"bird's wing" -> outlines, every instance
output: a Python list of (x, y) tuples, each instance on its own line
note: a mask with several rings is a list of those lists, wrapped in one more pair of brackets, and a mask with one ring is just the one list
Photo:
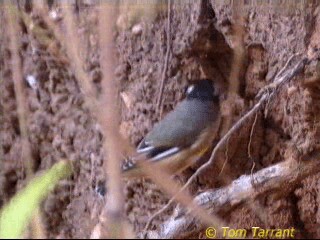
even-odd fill
[[(141, 150), (137, 150), (138, 155), (130, 158), (125, 158), (124, 161), (121, 166), (123, 172), (125, 172), (136, 168), (137, 167), (136, 163), (140, 161), (144, 161), (147, 160), (153, 162), (155, 162), (168, 157), (177, 153), (180, 151), (180, 147), (161, 147), (145, 146), (145, 148), (141, 148)], [(144, 144), (143, 140), (140, 144)]]
[(203, 108), (199, 109), (198, 104), (194, 103), (189, 101), (185, 107), (186, 102), (182, 102), (176, 106), (174, 112), (170, 112), (166, 117), (154, 126), (154, 127), (140, 143), (137, 148), (137, 153), (144, 154), (152, 161), (157, 161), (172, 155), (191, 145), (208, 125), (208, 121), (212, 123), (212, 118), (206, 116), (211, 114), (210, 109), (212, 109), (211, 105), (202, 104)]
[(145, 139), (141, 141), (137, 149), (137, 153), (145, 155), (147, 158), (153, 161), (157, 161), (170, 156), (180, 151), (180, 147), (176, 146), (155, 146), (145, 141)]

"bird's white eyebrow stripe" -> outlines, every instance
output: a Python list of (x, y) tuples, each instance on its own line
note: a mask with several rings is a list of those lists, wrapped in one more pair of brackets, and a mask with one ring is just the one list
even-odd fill
[(157, 161), (163, 158), (171, 155), (179, 151), (181, 149), (178, 147), (174, 147), (172, 148), (171, 148), (159, 154), (152, 158), (152, 161)]

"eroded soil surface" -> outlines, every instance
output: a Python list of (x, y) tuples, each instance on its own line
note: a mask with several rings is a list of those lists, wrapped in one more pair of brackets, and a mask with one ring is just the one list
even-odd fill
[[(25, 84), (29, 111), (28, 127), (35, 172), (47, 169), (62, 158), (76, 161), (76, 171), (73, 177), (62, 182), (43, 204), (43, 210), (46, 229), (50, 238), (76, 238), (89, 237), (105, 201), (95, 189), (104, 179), (102, 165), (104, 157), (102, 146), (103, 136), (99, 126), (84, 103), (84, 98), (69, 62), (59, 47), (45, 45), (25, 23), (21, 22), (22, 30), (20, 37), (21, 45), (20, 51), (24, 78), (34, 76), (38, 84), (33, 88)], [(251, 148), (249, 158), (248, 146), (254, 118), (234, 137), (230, 138), (227, 153), (221, 152), (215, 164), (193, 184), (193, 192), (224, 186), (244, 174), (250, 174), (254, 160), (255, 171), (284, 160), (297, 150), (303, 155), (319, 148), (320, 127), (319, 122), (320, 113), (319, 80), (309, 81), (317, 72), (317, 62), (312, 62), (298, 78), (279, 93), (277, 98), (269, 104), (270, 110), (265, 118), (263, 114), (257, 115), (250, 144)], [(170, 48), (162, 105), (163, 115), (172, 109), (184, 96), (184, 90), (190, 80), (205, 77), (214, 79), (219, 87), (222, 99), (226, 99), (229, 78), (237, 45), (234, 37), (239, 21), (234, 7), (213, 1), (188, 1), (174, 2), (171, 7)], [(244, 22), (243, 35), (243, 60), (238, 80), (239, 86), (232, 103), (231, 121), (235, 122), (254, 104), (256, 95), (261, 88), (271, 83), (275, 75), (293, 54), (300, 53), (318, 59), (320, 44), (320, 15), (318, 5), (311, 1), (297, 7), (282, 5), (273, 6), (245, 5), (243, 9)], [(157, 102), (167, 51), (167, 8), (164, 12), (159, 10), (155, 18), (142, 18), (128, 28), (116, 30), (115, 35), (118, 57), (116, 75), (122, 96), (131, 101), (122, 104), (121, 132), (135, 146), (161, 117)], [(306, 178), (298, 186), (279, 199), (269, 195), (256, 201), (266, 217), (263, 222), (251, 207), (241, 206), (224, 215), (224, 220), (232, 226), (249, 229), (253, 226), (269, 228), (296, 228), (299, 232), (297, 237), (319, 238), (320, 208), (319, 180), (320, 173)], [(0, 208), (25, 184), (25, 170), (21, 153), (21, 139), (16, 108), (16, 101), (10, 63), (11, 56), (7, 34), (1, 31), (0, 39)], [(167, 197), (149, 180), (126, 181), (125, 189), (127, 218), (136, 233), (141, 231), (150, 216), (167, 202)], [(79, 22), (78, 33), (86, 48), (84, 67), (98, 90), (101, 82), (97, 28), (97, 11), (92, 1), (80, 1), (74, 11)], [(32, 5), (21, 3), (21, 10), (32, 20), (33, 24), (47, 30), (49, 39), (54, 37)], [(185, 171), (179, 180), (184, 181), (209, 157), (209, 152), (197, 165)], [(154, 230), (165, 219), (173, 213), (169, 212), (154, 222)], [(1, 13), (0, 26), (5, 26), (6, 20)], [(63, 30), (63, 21), (58, 20), (54, 23)], [(59, 8), (53, 3), (50, 9), (59, 13)], [(215, 141), (226, 132), (221, 125), (220, 134)], [(194, 237), (203, 236), (203, 233), (194, 232)], [(228, 160), (220, 175), (226, 155)], [(1, 12), (7, 11), (2, 7)]]

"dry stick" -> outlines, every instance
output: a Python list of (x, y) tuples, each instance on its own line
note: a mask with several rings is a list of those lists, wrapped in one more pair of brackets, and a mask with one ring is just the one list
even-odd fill
[(89, 80), (90, 78), (84, 70), (82, 66), (82, 61), (78, 52), (81, 46), (79, 36), (78, 38), (76, 28), (75, 21), (72, 11), (72, 5), (65, 4), (67, 5), (63, 7), (65, 14), (65, 20), (67, 31), (67, 36), (62, 37), (58, 34), (61, 38), (62, 42), (66, 48), (67, 54), (70, 60), (74, 72), (73, 72), (76, 77), (76, 79), (80, 82), (81, 90), (84, 91), (84, 94), (87, 100), (87, 104), (89, 104), (92, 109), (96, 108), (96, 100), (95, 102), (96, 92), (92, 84)]
[[(251, 146), (254, 129), (257, 121), (258, 112), (255, 114), (255, 118), (251, 128), (249, 140), (248, 147), (248, 156), (251, 161), (252, 159), (251, 150)], [(264, 222), (266, 222), (265, 219), (265, 218), (261, 210), (262, 208), (260, 205), (259, 208), (251, 204), (247, 204), (248, 206), (248, 208), (250, 208), (252, 212), (253, 213), (260, 219)], [(253, 170), (255, 166), (255, 162), (253, 160), (253, 164), (251, 170), (251, 177), (253, 174)], [(227, 142), (225, 148), (227, 152), (229, 144), (229, 143)], [(225, 166), (225, 165), (227, 161), (228, 157), (226, 154), (226, 159), (223, 166)], [(230, 181), (231, 183), (232, 179), (230, 178), (228, 178)], [(219, 177), (222, 172), (222, 170), (219, 175)], [(261, 204), (257, 203), (255, 203), (259, 205)], [(226, 140), (229, 141), (230, 139)], [(252, 178), (253, 180), (253, 177)]]
[[(215, 147), (211, 155), (210, 159), (197, 170), (189, 179), (186, 184), (182, 187), (180, 191), (184, 191), (191, 183), (198, 176), (205, 171), (208, 166), (212, 165), (215, 158), (219, 149), (223, 147), (227, 142), (230, 137), (244, 124), (247, 123), (249, 118), (254, 114), (261, 110), (265, 103), (272, 98), (279, 87), (289, 81), (301, 71), (307, 62), (307, 58), (303, 58), (299, 63), (294, 66), (293, 69), (286, 71), (288, 72), (284, 76), (274, 80), (277, 84), (273, 86), (273, 92), (269, 95), (267, 91), (261, 96), (260, 100), (256, 103), (254, 107), (241, 118), (238, 121), (222, 138)], [(144, 231), (148, 230), (149, 226), (150, 226), (153, 219), (170, 207), (172, 203), (175, 199), (173, 196), (165, 206), (154, 214), (149, 220), (146, 225)], [(291, 61), (291, 57), (289, 60)]]
[[(263, 208), (259, 203), (255, 203), (253, 206), (253, 203), (248, 203), (247, 206), (252, 212), (252, 213), (258, 217), (261, 221), (266, 223), (266, 218), (261, 209), (263, 209)], [(247, 149), (249, 159), (252, 160), (251, 150), (251, 146), (254, 130), (257, 121), (258, 113), (256, 113), (255, 116), (250, 132), (249, 141)], [(252, 181), (253, 179), (253, 171), (255, 166), (255, 162), (253, 161), (251, 171)], [(229, 144), (227, 141), (225, 149), (228, 149)], [(228, 178), (230, 181), (231, 183), (232, 179), (230, 178)], [(259, 205), (258, 207), (254, 205)], [(226, 140), (229, 141), (230, 139)], [(226, 159), (225, 162), (227, 161)]]
[(108, 193), (107, 203), (100, 219), (104, 220), (102, 227), (107, 227), (108, 229), (106, 234), (101, 234), (103, 238), (107, 237), (116, 238), (124, 238), (123, 234), (124, 230), (123, 225), (123, 218), (124, 200), (122, 186), (120, 166), (120, 160), (121, 156), (120, 151), (120, 139), (119, 124), (120, 120), (119, 105), (117, 101), (118, 90), (116, 84), (114, 72), (115, 66), (115, 49), (113, 38), (113, 30), (118, 9), (118, 5), (114, 3), (101, 3), (99, 7), (99, 29), (100, 41), (99, 45), (101, 50), (100, 61), (101, 68), (103, 75), (102, 87), (103, 91), (103, 95), (99, 103), (100, 111), (104, 110), (106, 113), (99, 115), (100, 123), (103, 127), (105, 136), (104, 146), (106, 157), (105, 171), (108, 177), (107, 185)]
[[(251, 161), (252, 159), (251, 150), (251, 146), (253, 134), (257, 119), (258, 113), (257, 114), (256, 112), (255, 117), (253, 124), (251, 128), (249, 140), (248, 147), (247, 152), (248, 150), (248, 156)], [(255, 163), (253, 159), (253, 162), (251, 170), (251, 174), (253, 174), (253, 169), (254, 171)]]
[(160, 91), (157, 102), (157, 110), (160, 111), (160, 119), (162, 115), (162, 109), (160, 109), (161, 107), (163, 93), (164, 89), (164, 85), (166, 78), (167, 74), (168, 64), (171, 46), (171, 0), (168, 0), (168, 13), (167, 32), (167, 47), (166, 51), (165, 62), (164, 67), (162, 73), (161, 82)]
[(255, 117), (253, 124), (251, 128), (249, 140), (248, 147), (247, 151), (248, 151), (249, 160), (250, 159), (252, 159), (251, 152), (251, 146), (253, 134), (257, 119), (258, 113), (257, 114), (256, 112)]
[[(243, 8), (243, 2), (239, 1), (234, 1), (236, 2), (232, 2), (232, 10), (233, 18), (235, 19), (233, 39), (233, 49), (234, 53), (232, 63), (230, 74), (228, 82), (228, 91), (227, 102), (231, 103), (235, 97), (239, 94), (239, 89), (241, 76), (241, 72), (244, 67), (245, 49), (244, 45), (245, 25), (245, 19)], [(227, 112), (227, 117), (221, 126), (221, 130), (222, 134), (228, 131), (232, 123), (232, 111), (234, 110), (234, 106), (232, 104), (230, 108)], [(228, 155), (227, 157), (228, 149), (228, 143), (225, 151), (226, 159), (223, 164), (222, 168), (219, 174), (220, 177), (228, 160)]]
[[(251, 179), (252, 175), (244, 175), (237, 179), (227, 186), (219, 189), (209, 190), (198, 195), (194, 200), (198, 205), (207, 209), (211, 212), (215, 213), (219, 212), (226, 213), (235, 207), (239, 205), (271, 193), (279, 193), (280, 195), (284, 195), (292, 189), (305, 178), (312, 175), (320, 172), (320, 166), (318, 163), (320, 155), (318, 151), (304, 157), (304, 161), (298, 161), (295, 159), (291, 158), (287, 160), (260, 170), (253, 175), (255, 182), (253, 186)], [(200, 231), (203, 227), (196, 222), (196, 220), (187, 215), (184, 215), (179, 218), (175, 218), (173, 217), (166, 221), (160, 228), (163, 231), (159, 233), (159, 238), (175, 238), (186, 237), (186, 233), (191, 233), (195, 231)], [(284, 187), (289, 191), (283, 192)]]
[(19, 33), (18, 16), (19, 12), (16, 6), (9, 4), (8, 7), (7, 16), (9, 29), (10, 43), (10, 50), (12, 55), (11, 64), (12, 77), (14, 85), (14, 89), (17, 103), (17, 111), (19, 122), (19, 128), (21, 133), (22, 143), (22, 155), (26, 160), (25, 165), (27, 172), (28, 178), (32, 173), (33, 164), (32, 162), (30, 148), (30, 144), (28, 140), (27, 117), (27, 107), (25, 94), (24, 87), (22, 71), (22, 65), (21, 60), (19, 54)]
[[(105, 169), (108, 177), (110, 174), (108, 190), (109, 188), (108, 200), (104, 210), (101, 214), (99, 223), (95, 227), (91, 236), (97, 237), (102, 237), (123, 238), (122, 229), (122, 220), (123, 198), (122, 196), (119, 161), (120, 157), (119, 150), (119, 138), (118, 124), (119, 114), (117, 110), (116, 100), (115, 102), (117, 92), (114, 83), (113, 68), (113, 54), (110, 53), (110, 49), (113, 49), (112, 29), (115, 19), (115, 13), (109, 14), (112, 12), (104, 13), (100, 12), (100, 31), (102, 39), (100, 47), (105, 48), (102, 53), (104, 58), (101, 64), (104, 77), (103, 86), (104, 93), (101, 97), (101, 101), (97, 101), (95, 91), (93, 85), (89, 80), (90, 79), (82, 67), (82, 61), (78, 53), (80, 42), (76, 34), (75, 20), (72, 13), (71, 6), (64, 7), (65, 13), (68, 37), (68, 41), (65, 41), (69, 58), (74, 60), (73, 64), (74, 73), (82, 88), (87, 105), (88, 104), (91, 111), (96, 117), (102, 128), (103, 133), (106, 138), (104, 142), (104, 150), (108, 160), (108, 169)], [(108, 229), (103, 228), (106, 221), (108, 224)], [(107, 114), (101, 114), (105, 108)], [(111, 3), (106, 5), (110, 7), (114, 3)], [(101, 26), (107, 22), (107, 26)], [(105, 17), (101, 15), (106, 14)]]
[(295, 53), (297, 54), (292, 55), (287, 61), (284, 67), (279, 72), (275, 77), (275, 79), (280, 79), (281, 75), (284, 73), (286, 68), (288, 68), (289, 64), (291, 63), (295, 56), (296, 57), (300, 55), (300, 53)]
[(243, 72), (245, 61), (245, 54), (244, 37), (246, 32), (245, 29), (245, 21), (246, 17), (242, 14), (244, 13), (243, 8), (243, 1), (233, 1), (232, 4), (232, 9), (233, 19), (235, 20), (234, 29), (234, 33), (232, 37), (233, 47), (233, 56), (230, 74), (228, 80), (228, 91), (227, 98), (226, 102), (230, 104), (230, 107), (226, 109), (225, 119), (222, 123), (221, 128), (221, 132), (223, 136), (229, 129), (232, 125), (232, 118), (235, 107), (232, 103), (239, 94), (240, 83), (241, 75), (242, 70)]
[[(11, 64), (12, 78), (13, 78), (15, 94), (17, 103), (17, 110), (19, 122), (19, 128), (21, 133), (22, 145), (21, 157), (24, 159), (27, 173), (27, 178), (31, 178), (33, 173), (33, 160), (31, 154), (31, 148), (30, 143), (28, 137), (28, 129), (27, 124), (28, 108), (24, 88), (22, 69), (22, 65), (21, 60), (19, 54), (19, 31), (18, 16), (19, 12), (16, 6), (8, 2), (7, 9), (7, 16), (9, 32), (10, 42), (10, 50), (12, 55)], [(31, 226), (33, 230), (36, 238), (45, 238), (46, 236), (45, 230), (41, 216), (40, 211), (35, 212)]]
[(279, 81), (282, 81), (281, 75), (283, 74), (288, 67), (291, 62), (292, 62), (293, 58), (298, 56), (302, 54), (299, 53), (295, 53), (297, 54), (292, 55), (287, 61), (284, 67), (278, 72), (274, 78), (275, 79), (274, 82), (273, 82), (267, 86), (262, 88), (258, 93), (257, 96), (257, 98), (260, 98), (268, 89), (272, 89), (276, 87), (278, 87)]
[[(227, 142), (225, 150), (225, 160), (222, 167), (220, 172), (218, 176), (220, 177), (226, 165), (229, 158), (228, 154), (229, 148), (229, 143)], [(229, 139), (228, 140), (229, 142)]]
[[(252, 185), (255, 186), (253, 181), (254, 179), (253, 175), (253, 171), (255, 167), (256, 163), (255, 162), (252, 158), (251, 151), (251, 147), (253, 135), (254, 130), (256, 125), (258, 114), (257, 112), (255, 115), (255, 118), (251, 128), (249, 139), (248, 147), (247, 152), (248, 150), (248, 156), (250, 160), (253, 160), (252, 167), (250, 171), (250, 173), (252, 181)], [(260, 210), (263, 209), (264, 209), (259, 202), (255, 204), (252, 203), (247, 206), (252, 210), (253, 214), (257, 216), (259, 219), (265, 223), (267, 223), (265, 214)], [(256, 206), (257, 204), (258, 206), (258, 207)], [(279, 74), (278, 76), (280, 76)]]

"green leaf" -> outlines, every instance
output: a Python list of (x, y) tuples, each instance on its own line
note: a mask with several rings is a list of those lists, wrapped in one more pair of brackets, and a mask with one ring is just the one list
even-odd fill
[(65, 161), (61, 161), (57, 163), (50, 169), (41, 176), (37, 176), (31, 180), (27, 186), (16, 194), (6, 206), (5, 205), (0, 214), (0, 239), (7, 238), (21, 238), (24, 231), (33, 215), (42, 202), (61, 179), (68, 177), (72, 173), (72, 169), (71, 164)]

